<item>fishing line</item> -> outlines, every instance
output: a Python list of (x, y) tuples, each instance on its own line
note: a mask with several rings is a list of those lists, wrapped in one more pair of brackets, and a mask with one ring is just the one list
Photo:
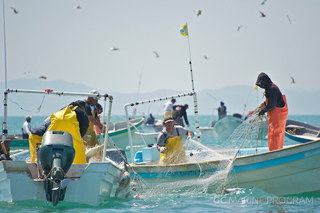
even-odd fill
[(30, 110), (24, 109), (20, 106), (18, 102), (12, 101), (8, 96), (8, 100), (10, 100), (10, 102), (17, 105), (22, 111), (31, 112), (38, 112), (36, 113), (40, 112), (42, 105), (43, 105), (46, 94), (43, 96), (43, 97), (41, 102), (39, 106), (36, 110)]

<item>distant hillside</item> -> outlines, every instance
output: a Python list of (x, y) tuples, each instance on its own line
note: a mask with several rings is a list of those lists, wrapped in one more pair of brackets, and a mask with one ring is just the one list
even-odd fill
[[(124, 106), (127, 103), (158, 98), (192, 92), (190, 91), (183, 91), (159, 90), (151, 93), (135, 94), (124, 94), (110, 90), (89, 87), (85, 85), (73, 83), (65, 81), (50, 81), (35, 79), (28, 79), (28, 81), (22, 80), (9, 81), (7, 86), (11, 89), (16, 89), (39, 90), (51, 89), (55, 91), (74, 92), (88, 92), (93, 89), (97, 89), (101, 93), (107, 93), (113, 95), (112, 113), (118, 115), (125, 115)], [(245, 114), (250, 110), (254, 109), (263, 102), (263, 90), (259, 89), (258, 91), (248, 86), (234, 86), (211, 90), (197, 91), (198, 106), (200, 115), (206, 115), (217, 114), (216, 108), (220, 105), (220, 101), (223, 101), (227, 107), (228, 114), (236, 113)], [(84, 98), (70, 97), (64, 97), (22, 94), (16, 94), (12, 93), (9, 95), (8, 108), (8, 115), (11, 116), (15, 115), (19, 116), (29, 114), (34, 115), (49, 115), (58, 110), (72, 101)], [(289, 114), (293, 115), (306, 114), (319, 114), (320, 99), (319, 98), (320, 91), (307, 92), (305, 91), (295, 91), (283, 90), (282, 92), (286, 95), (289, 108)], [(166, 101), (148, 104), (135, 107), (140, 115), (144, 113), (147, 117), (149, 113), (161, 116), (163, 110), (162, 106)], [(189, 114), (193, 116), (193, 98), (189, 96), (177, 99), (177, 104), (189, 104)], [(3, 114), (3, 103), (0, 107), (1, 117)], [(129, 107), (129, 114), (131, 115), (134, 109)], [(0, 81), (0, 88), (4, 88), (4, 83)], [(34, 112), (41, 106), (39, 113)]]

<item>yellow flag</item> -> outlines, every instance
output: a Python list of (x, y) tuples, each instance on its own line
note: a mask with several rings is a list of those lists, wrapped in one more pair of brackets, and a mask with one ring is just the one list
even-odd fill
[(258, 90), (258, 87), (256, 86), (255, 85), (254, 90)]
[(180, 32), (183, 37), (188, 36), (188, 29), (187, 24), (183, 25), (182, 24), (180, 31)]

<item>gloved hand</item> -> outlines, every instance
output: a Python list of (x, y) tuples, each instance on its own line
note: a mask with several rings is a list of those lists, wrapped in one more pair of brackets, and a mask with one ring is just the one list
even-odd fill
[(192, 138), (193, 137), (189, 136), (188, 135), (187, 140), (191, 140)]
[(262, 109), (259, 113), (258, 116), (264, 116), (265, 112), (266, 111)]
[(160, 147), (160, 153), (164, 154), (167, 150), (167, 148), (165, 147)]

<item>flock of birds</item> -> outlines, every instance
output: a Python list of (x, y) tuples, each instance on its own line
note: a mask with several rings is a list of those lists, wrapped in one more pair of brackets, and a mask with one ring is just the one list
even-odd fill
[[(194, 11), (196, 14), (196, 16), (200, 16), (202, 14), (202, 10), (198, 9), (194, 10)], [(237, 27), (237, 31), (239, 31), (243, 28), (246, 29), (246, 26), (244, 25), (240, 25)], [(260, 15), (261, 18), (265, 18), (266, 16), (265, 12), (259, 11)], [(120, 48), (112, 46), (110, 49), (112, 51), (116, 51), (120, 50)], [(159, 58), (160, 56), (160, 54), (158, 52), (154, 51), (152, 52), (154, 53), (156, 58)], [(12, 9), (14, 14), (18, 14), (18, 12), (16, 8), (12, 7), (10, 8)], [(290, 24), (294, 24), (297, 22), (292, 22), (288, 14), (287, 13), (287, 17)], [(47, 78), (48, 77), (42, 75), (38, 78), (46, 80)], [(291, 80), (291, 83), (294, 84), (296, 83), (294, 78), (290, 76)], [(77, 9), (81, 9), (81, 6), (78, 4), (73, 8)], [(210, 58), (206, 55), (201, 56), (206, 60), (207, 60)], [(265, 4), (267, 0), (263, 0), (261, 3), (261, 5), (265, 5)], [(26, 73), (27, 72), (23, 73), (26, 74)], [(30, 71), (29, 72), (30, 74)]]

